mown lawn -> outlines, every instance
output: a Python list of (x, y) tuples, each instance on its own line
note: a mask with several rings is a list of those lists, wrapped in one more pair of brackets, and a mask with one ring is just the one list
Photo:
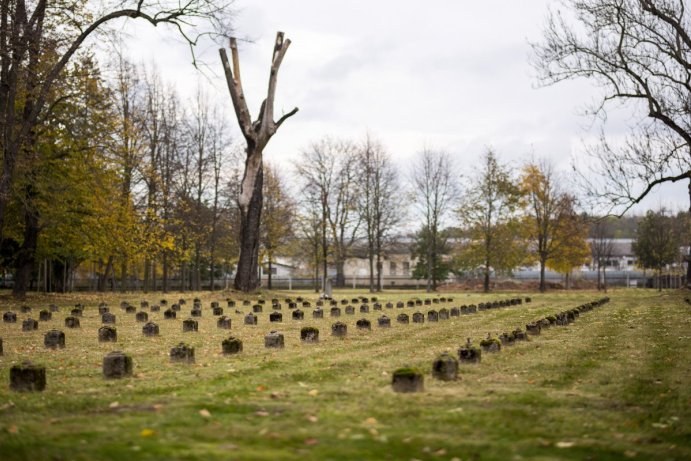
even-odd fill
[[(167, 294), (169, 304), (182, 296), (187, 300), (176, 320), (163, 320), (163, 312), (148, 314), (162, 328), (159, 338), (145, 338), (135, 318), (118, 307), (123, 298), (138, 306), (142, 298), (154, 304), (162, 295), (80, 295), (30, 298), (26, 303), (34, 308), (30, 314), (19, 314), (19, 305), (7, 298), (0, 300), (1, 310), (18, 312), (17, 324), (0, 323), (5, 355), (0, 358), (0, 460), (77, 460), (126, 459), (195, 460), (390, 459), (417, 460), (552, 459), (691, 459), (691, 305), (684, 303), (690, 292), (630, 290), (608, 292), (612, 302), (580, 316), (573, 324), (544, 330), (541, 335), (492, 355), (484, 354), (480, 365), (462, 365), (458, 382), (433, 381), (430, 368), (436, 355), (448, 349), (454, 353), (470, 336), (476, 344), (489, 333), (494, 335), (604, 296), (596, 292), (453, 294), (453, 303), (369, 312), (333, 319), (325, 306), (325, 319), (313, 319), (308, 307), (303, 321), (292, 321), (287, 304), (283, 303), (283, 324), (269, 324), (270, 305), (266, 305), (257, 326), (243, 326), (243, 315), (226, 306), (225, 298), (244, 299), (237, 293), (199, 294), (204, 306), (198, 333), (182, 333), (181, 321), (189, 316), (194, 294)], [(398, 325), (395, 315), (514, 297), (532, 296), (532, 303), (480, 312), (434, 323)], [(47, 367), (48, 385), (43, 393), (18, 393), (9, 390), (9, 367), (28, 358)], [(425, 372), (425, 392), (399, 395), (391, 391), (391, 372), (404, 365), (417, 366)], [(116, 348), (133, 355), (134, 377), (120, 380), (103, 380), (101, 368), (103, 355)], [(97, 332), (102, 323), (96, 305), (105, 300), (117, 317), (118, 343), (98, 343)], [(171, 364), (168, 357), (170, 348), (183, 340), (196, 347), (196, 365)], [(62, 308), (33, 332), (21, 332), (21, 319), (34, 317), (51, 302)], [(44, 333), (53, 327), (66, 332), (66, 349), (50, 351), (43, 346)], [(231, 334), (244, 340), (244, 351), (238, 356), (222, 356), (220, 342)], [(78, 331), (64, 328), (64, 319), (77, 301), (87, 306)], [(232, 330), (218, 329), (209, 305), (216, 299), (232, 319)], [(263, 336), (274, 328), (284, 333), (287, 346), (282, 350), (265, 350)], [(315, 326), (320, 330), (320, 344), (300, 344), (300, 327)], [(428, 297), (425, 293), (388, 292), (378, 298), (382, 302)], [(329, 328), (336, 319), (348, 323), (348, 337), (341, 339), (331, 337)], [(354, 322), (364, 316), (372, 321), (372, 332), (356, 331)], [(376, 320), (383, 312), (393, 319), (391, 329), (377, 328)], [(265, 298), (303, 295), (314, 301), (314, 293), (264, 293)], [(367, 293), (347, 291), (334, 293), (337, 300)]]

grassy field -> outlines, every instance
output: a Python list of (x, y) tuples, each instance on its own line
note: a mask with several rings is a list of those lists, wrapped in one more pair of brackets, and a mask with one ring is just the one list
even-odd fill
[[(544, 330), (541, 335), (484, 357), (479, 365), (462, 365), (458, 381), (438, 382), (431, 377), (432, 360), (443, 350), (455, 352), (469, 336), (476, 344), (490, 332), (495, 335), (603, 296), (596, 292), (452, 294), (454, 301), (434, 309), (529, 295), (534, 302), (430, 323), (399, 325), (394, 321), (398, 313), (427, 312), (432, 306), (383, 310), (393, 320), (391, 329), (377, 328), (378, 311), (339, 318), (348, 324), (348, 336), (342, 340), (329, 335), (334, 318), (312, 319), (311, 309), (305, 309), (305, 321), (294, 321), (284, 303), (282, 324), (269, 324), (270, 305), (266, 305), (257, 326), (243, 326), (243, 315), (226, 307), (225, 298), (244, 299), (238, 293), (199, 294), (204, 306), (198, 333), (182, 333), (181, 321), (189, 316), (194, 294), (185, 293), (186, 303), (176, 320), (163, 320), (163, 312), (149, 314), (162, 328), (159, 338), (145, 338), (135, 318), (118, 307), (123, 298), (138, 306), (142, 298), (154, 304), (161, 295), (80, 295), (30, 298), (31, 314), (19, 314), (19, 305), (7, 298), (0, 300), (1, 310), (18, 312), (17, 324), (0, 323), (5, 355), (0, 357), (0, 460), (96, 460), (109, 459), (212, 460), (373, 459), (378, 460), (593, 459), (691, 460), (691, 306), (684, 302), (689, 292), (635, 290), (610, 291), (611, 303), (581, 315), (573, 324)], [(9, 367), (27, 359), (46, 366), (48, 383), (43, 393), (18, 393), (9, 390)], [(399, 395), (391, 390), (391, 373), (400, 366), (417, 366), (425, 372), (425, 392)], [(102, 379), (102, 356), (116, 348), (133, 355), (135, 376), (120, 380)], [(98, 343), (96, 333), (101, 324), (96, 305), (105, 300), (117, 317), (118, 343)], [(196, 364), (174, 364), (169, 361), (170, 348), (183, 340), (196, 348)], [(51, 302), (62, 308), (33, 332), (21, 332), (21, 319), (34, 317)], [(53, 327), (66, 332), (66, 349), (50, 350), (43, 346), (44, 333)], [(232, 330), (218, 329), (208, 304), (216, 299), (232, 319)], [(222, 356), (220, 342), (231, 334), (244, 340), (244, 351), (236, 356)], [(64, 328), (64, 319), (77, 301), (86, 306), (79, 331)], [(263, 336), (274, 328), (285, 334), (285, 350), (265, 350)], [(320, 344), (300, 344), (299, 333), (301, 326), (319, 327)], [(407, 300), (424, 293), (386, 292), (378, 301)], [(355, 330), (355, 321), (363, 316), (373, 321), (371, 332)], [(301, 293), (265, 293), (265, 298), (297, 296)], [(366, 293), (335, 292), (336, 299)], [(172, 293), (166, 297), (171, 304), (182, 295)]]

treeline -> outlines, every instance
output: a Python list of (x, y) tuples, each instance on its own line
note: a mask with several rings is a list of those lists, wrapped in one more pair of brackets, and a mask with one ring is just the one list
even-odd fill
[[(237, 263), (239, 223), (237, 201), (242, 168), (242, 145), (230, 137), (230, 117), (198, 87), (193, 99), (185, 101), (151, 68), (136, 66), (119, 56), (103, 71), (87, 52), (65, 69), (51, 94), (49, 109), (32, 130), (32, 141), (17, 161), (4, 209), (0, 261), (3, 271), (13, 274), (14, 292), (20, 296), (28, 290), (67, 291), (73, 289), (77, 270), (93, 275), (90, 287), (95, 290), (195, 290), (224, 288)], [(460, 161), (441, 149), (422, 148), (403, 170), (375, 135), (352, 140), (323, 137), (302, 148), (288, 173), (265, 165), (259, 261), (268, 270), (270, 287), (272, 266), (281, 255), (298, 262), (324, 285), (331, 267), (335, 272), (334, 286), (345, 287), (345, 261), (354, 256), (367, 258), (371, 290), (382, 290), (383, 263), (397, 246), (408, 245), (417, 263), (411, 276), (426, 280), (430, 291), (451, 272), (481, 276), (488, 291), (492, 274), (507, 273), (521, 265), (540, 263), (542, 290), (546, 267), (567, 275), (597, 254), (591, 242), (595, 221), (582, 211), (574, 192), (547, 161), (531, 159), (517, 165), (504, 164), (493, 150), (486, 150), (472, 168), (459, 168)], [(618, 219), (595, 220), (608, 239), (630, 235), (641, 218)], [(677, 231), (677, 243), (688, 237)], [(606, 254), (598, 250), (598, 261)]]
[(17, 167), (5, 217), (2, 242), (2, 268), (14, 272), (14, 291), (20, 294), (31, 288), (52, 291), (70, 290), (77, 267), (88, 265), (97, 276), (96, 290), (115, 289), (117, 279), (120, 290), (128, 290), (130, 278), (141, 280), (143, 290), (170, 289), (172, 278), (177, 280), (176, 289), (202, 289), (202, 279), (217, 287), (221, 276), (229, 270), (237, 250), (233, 201), (237, 191), (237, 154), (224, 112), (199, 88), (193, 101), (182, 101), (171, 86), (164, 84), (155, 70), (133, 65), (121, 56), (105, 70), (113, 77), (106, 79), (94, 59), (89, 54), (80, 56), (58, 81), (48, 113), (36, 127), (30, 155), (23, 156)]

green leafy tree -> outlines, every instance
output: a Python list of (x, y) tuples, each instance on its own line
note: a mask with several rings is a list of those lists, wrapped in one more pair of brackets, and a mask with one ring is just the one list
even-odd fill
[[(442, 231), (433, 233), (425, 225), (416, 233), (412, 251), (412, 256), (418, 259), (413, 271), (412, 278), (419, 280), (431, 280), (435, 289), (439, 281), (445, 280), (453, 268), (449, 259), (445, 257), (449, 255), (451, 251), (446, 232)], [(427, 260), (430, 256), (429, 248), (434, 246), (436, 252), (432, 253), (433, 261)], [(436, 242), (433, 244), (431, 240), (436, 237)]]
[(482, 156), (482, 163), (466, 181), (459, 210), (459, 216), (467, 234), (467, 242), (463, 247), (461, 260), (466, 268), (473, 269), (480, 266), (484, 275), (483, 288), (485, 292), (490, 292), (490, 275), (493, 270), (509, 271), (521, 262), (525, 247), (525, 240), (521, 238), (521, 233), (517, 232), (520, 227), (517, 221), (517, 211), (520, 205), (521, 193), (520, 189), (510, 175), (508, 167), (499, 163), (496, 155), (490, 148)]
[[(637, 236), (633, 245), (633, 249), (642, 267), (657, 270), (658, 276), (661, 276), (663, 268), (668, 264), (675, 262), (679, 255), (680, 242), (675, 231), (675, 224), (673, 218), (667, 215), (663, 209), (657, 212), (647, 211), (645, 218), (638, 224)], [(659, 286), (661, 291), (661, 283)]]

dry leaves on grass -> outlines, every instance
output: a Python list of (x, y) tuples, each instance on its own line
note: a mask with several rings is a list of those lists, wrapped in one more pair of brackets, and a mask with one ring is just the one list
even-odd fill
[(211, 413), (206, 409), (201, 409), (203, 410), (199, 410), (199, 414), (203, 417), (205, 418), (209, 418), (211, 417)]

